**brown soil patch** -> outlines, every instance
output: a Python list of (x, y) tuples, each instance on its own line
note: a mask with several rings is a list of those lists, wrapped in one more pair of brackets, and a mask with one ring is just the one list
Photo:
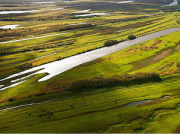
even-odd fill
[(132, 48), (127, 50), (124, 52), (129, 52), (133, 50)]
[(14, 68), (10, 68), (12, 69), (8, 69), (0, 71), (0, 75), (1, 77), (0, 78), (3, 78), (8, 76), (12, 73), (16, 72), (18, 70)]
[(171, 67), (174, 63), (173, 61), (172, 63), (171, 63), (160, 69), (158, 70), (165, 70)]
[(164, 58), (168, 56), (171, 51), (171, 49), (170, 49), (166, 51), (165, 51), (153, 58), (154, 61), (163, 59)]
[(159, 72), (160, 76), (162, 76), (172, 75), (175, 74), (180, 73), (180, 70), (177, 68), (172, 68), (167, 70), (166, 70), (160, 73)]
[(178, 125), (175, 130), (174, 133), (179, 133), (180, 131), (180, 125)]
[(150, 46), (149, 49), (158, 49), (158, 46), (157, 46), (153, 44), (153, 45)]
[(179, 50), (180, 50), (180, 45), (179, 45), (174, 49)]

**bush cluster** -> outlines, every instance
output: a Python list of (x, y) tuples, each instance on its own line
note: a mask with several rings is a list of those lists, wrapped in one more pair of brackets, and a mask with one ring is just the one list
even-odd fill
[(96, 88), (108, 87), (121, 86), (128, 86), (136, 84), (141, 84), (149, 82), (161, 82), (162, 80), (159, 75), (160, 74), (152, 73), (135, 73), (137, 74), (132, 74), (114, 75), (114, 76), (109, 78), (97, 77), (90, 79), (85, 79), (72, 82), (71, 86), (69, 88), (70, 92), (71, 91), (77, 92), (86, 90)]
[(119, 43), (117, 40), (106, 40), (108, 41), (104, 42), (104, 46), (111, 46), (116, 44)]
[(10, 102), (12, 102), (16, 99), (12, 98), (9, 98), (8, 101)]
[(128, 35), (128, 39), (131, 40), (135, 39), (137, 37), (135, 35), (131, 34), (132, 35)]
[(46, 110), (42, 110), (42, 113), (39, 113), (38, 117), (39, 115), (39, 117), (48, 116), (49, 119), (53, 114), (54, 113)]

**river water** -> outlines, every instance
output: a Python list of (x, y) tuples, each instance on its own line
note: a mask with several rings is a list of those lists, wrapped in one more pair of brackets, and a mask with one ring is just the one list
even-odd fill
[(85, 13), (90, 11), (92, 9), (86, 9), (88, 10), (84, 10), (73, 12), (71, 13)]
[(133, 2), (135, 1), (122, 1), (117, 3), (121, 4), (124, 4)]
[(168, 7), (178, 5), (178, 1), (176, 0), (173, 1), (173, 2), (167, 5), (161, 6), (162, 7)]
[(89, 13), (91, 14), (87, 14), (77, 15), (74, 16), (78, 17), (84, 17), (91, 16), (95, 16), (108, 15), (107, 13)]
[(39, 11), (40, 10), (33, 10), (29, 11), (0, 11), (0, 15), (7, 14), (14, 14), (27, 13)]
[(14, 29), (18, 27), (19, 25), (20, 24), (16, 25), (9, 25), (1, 26), (0, 29)]
[[(13, 78), (17, 76), (20, 76), (24, 74), (32, 72), (37, 70), (42, 69), (42, 70), (36, 72), (35, 74), (46, 73), (48, 73), (48, 75), (38, 80), (38, 82), (46, 81), (47, 80), (55, 76), (64, 72), (77, 66), (84, 63), (95, 60), (96, 59), (113, 53), (126, 48), (142, 42), (146, 41), (162, 36), (175, 32), (180, 30), (180, 28), (171, 28), (169, 29), (168, 29), (157, 32), (147, 35), (137, 38), (133, 40), (126, 41), (110, 47), (105, 47), (95, 50), (74, 56), (58, 61), (57, 61), (43, 65), (29, 69), (25, 71), (11, 75), (8, 77), (0, 80), (1, 81), (3, 81), (7, 79)], [(7, 89), (7, 87), (5, 87), (0, 89), (1, 90)], [(16, 81), (16, 79), (15, 79), (11, 81)], [(19, 78), (22, 79), (23, 77)]]

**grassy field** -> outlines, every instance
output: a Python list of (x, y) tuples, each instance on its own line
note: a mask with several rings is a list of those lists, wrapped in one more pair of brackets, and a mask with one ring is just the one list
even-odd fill
[[(20, 85), (6, 89), (0, 92), (0, 133), (14, 133), (18, 132), (41, 133), (63, 133), (67, 132), (72, 133), (85, 133), (89, 132), (98, 133), (176, 133), (180, 132), (179, 115), (179, 109), (180, 101), (179, 96), (180, 80), (180, 62), (179, 58), (180, 54), (180, 31), (174, 33), (141, 43), (135, 45), (98, 59), (78, 66), (43, 82), (36, 82), (47, 73), (34, 75), (17, 82), (26, 81)], [(152, 1), (140, 0), (127, 4), (116, 4), (120, 1), (92, 1), (67, 2), (55, 1), (58, 3), (50, 4), (20, 4), (22, 0), (15, 1), (7, 0), (9, 1), (0, 2), (1, 10), (38, 10), (40, 11), (29, 13), (19, 14), (15, 17), (12, 15), (3, 15), (0, 19), (0, 26), (18, 24), (22, 28), (4, 30), (0, 30), (0, 40), (1, 42), (33, 38), (28, 40), (0, 44), (0, 77), (1, 79), (18, 72), (37, 66), (103, 47), (105, 42), (109, 40), (126, 40), (128, 36), (132, 34), (138, 37), (169, 28), (176, 27), (180, 27), (180, 15), (176, 6), (164, 8), (160, 7), (171, 2), (170, 0), (164, 1)], [(101, 83), (97, 86), (91, 88), (75, 91), (70, 89), (72, 83), (78, 81), (82, 82), (88, 80), (92, 82), (97, 79), (110, 80), (115, 76), (121, 76), (129, 74), (123, 81), (131, 84), (122, 84), (104, 87)], [(155, 73), (161, 77), (162, 81), (156, 82), (149, 81), (136, 83), (131, 82), (128, 78), (139, 73)], [(73, 12), (89, 9), (91, 9), (89, 13), (105, 12), (109, 15), (78, 18), (75, 17)], [(0, 81), (0, 85), (9, 86), (12, 79)], [(22, 2), (30, 2), (24, 0)], [(65, 8), (55, 10), (57, 8)]]
[[(120, 22), (109, 24), (99, 25), (94, 27), (71, 30), (70, 31), (56, 32), (47, 35), (51, 35), (59, 33), (63, 33), (65, 34), (35, 39), (30, 40), (10, 43), (1, 44), (0, 48), (2, 53), (6, 53), (7, 54), (1, 57), (0, 77), (2, 78), (18, 71), (22, 71), (14, 67), (22, 65), (28, 62), (35, 66), (57, 60), (60, 56), (62, 58), (74, 55), (91, 49), (95, 49), (103, 46), (106, 40), (115, 39), (119, 40), (126, 39), (129, 34), (133, 33), (137, 36), (141, 36), (147, 34), (160, 30), (172, 27), (179, 27), (176, 21), (177, 19), (174, 14), (165, 14), (163, 15), (151, 16), (147, 18), (144, 18), (136, 20), (131, 20), (127, 22)], [(132, 18), (131, 14), (129, 17), (127, 16), (124, 18)]]
[[(74, 94), (66, 92), (62, 94), (54, 95), (54, 99), (59, 99), (48, 103), (26, 107), (3, 111), (0, 113), (2, 122), (1, 128), (1, 132), (162, 132), (166, 133), (173, 132), (178, 132), (180, 131), (175, 131), (179, 124), (178, 120), (179, 98), (178, 94), (179, 84), (179, 75), (174, 75), (169, 78), (165, 78), (162, 83), (152, 83), (134, 86), (126, 87), (106, 88), (95, 91), (79, 93), (80, 94)], [(133, 102), (141, 101), (143, 100), (153, 100), (143, 104), (131, 106), (126, 106), (124, 105)], [(166, 122), (165, 124), (171, 124), (171, 127), (167, 127), (166, 125), (161, 126)], [(24, 101), (34, 102), (30, 99)], [(172, 122), (172, 116), (177, 118), (174, 118)], [(167, 98), (163, 98), (163, 96), (167, 96)], [(48, 98), (50, 96), (44, 96)], [(92, 125), (85, 125), (90, 124)]]

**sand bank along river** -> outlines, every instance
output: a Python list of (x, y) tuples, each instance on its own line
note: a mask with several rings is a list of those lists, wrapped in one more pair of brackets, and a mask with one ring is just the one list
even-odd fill
[[(140, 43), (165, 35), (175, 32), (180, 30), (180, 28), (172, 28), (168, 29), (157, 32), (147, 35), (137, 38), (133, 40), (126, 41), (110, 47), (106, 47), (95, 50), (74, 56), (64, 59), (60, 61), (57, 61), (43, 65), (29, 69), (25, 71), (11, 75), (8, 77), (0, 80), (1, 81), (3, 81), (7, 79), (13, 78), (17, 76), (20, 76), (24, 74), (32, 72), (37, 70), (42, 69), (42, 70), (36, 72), (35, 74), (46, 73), (48, 73), (48, 75), (38, 80), (38, 82), (41, 82), (49, 79), (72, 68), (84, 63), (95, 60), (96, 59), (113, 53), (126, 48), (134, 45)], [(5, 88), (1, 88), (0, 90), (4, 90), (8, 88), (8, 87), (3, 87)], [(16, 87), (17, 83), (12, 83), (11, 88), (14, 84)], [(22, 80), (23, 80), (24, 75), (23, 77), (18, 78)], [(16, 81), (16, 79), (15, 79), (11, 81)], [(25, 77), (27, 77), (26, 75)]]

